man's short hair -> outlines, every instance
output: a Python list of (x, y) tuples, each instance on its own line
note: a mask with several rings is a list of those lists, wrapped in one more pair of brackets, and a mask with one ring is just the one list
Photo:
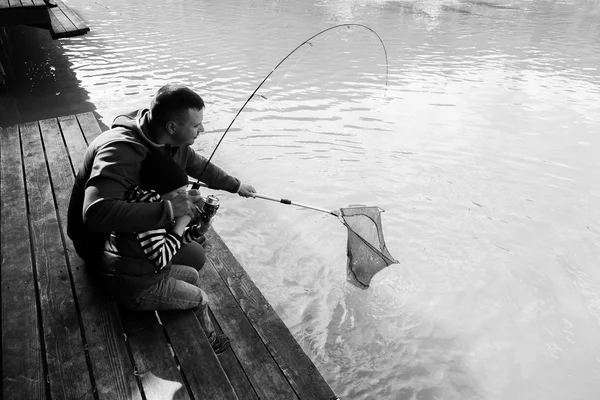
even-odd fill
[(199, 95), (189, 88), (185, 86), (168, 84), (160, 88), (157, 92), (151, 103), (150, 108), (151, 124), (158, 125), (164, 124), (170, 121), (178, 120), (183, 113), (190, 109), (202, 110), (205, 106), (203, 99)]

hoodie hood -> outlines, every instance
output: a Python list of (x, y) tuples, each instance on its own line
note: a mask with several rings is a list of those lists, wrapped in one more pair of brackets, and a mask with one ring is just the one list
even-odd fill
[(118, 128), (123, 128), (128, 130), (133, 133), (134, 136), (149, 146), (157, 148), (164, 148), (165, 144), (158, 144), (150, 139), (149, 130), (149, 109), (140, 109), (129, 113), (120, 115), (115, 118), (111, 126), (111, 129)]

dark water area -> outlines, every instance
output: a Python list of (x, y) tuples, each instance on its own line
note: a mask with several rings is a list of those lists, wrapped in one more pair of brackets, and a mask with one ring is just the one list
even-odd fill
[(5, 86), (0, 93), (0, 126), (5, 127), (13, 124), (96, 110), (95, 106), (90, 102), (87, 92), (76, 77), (71, 63), (64, 53), (62, 46), (62, 41), (52, 39), (48, 30), (24, 26), (7, 27), (7, 41), (5, 45), (9, 47), (10, 61), (12, 67), (7, 64), (7, 71), (9, 75)]

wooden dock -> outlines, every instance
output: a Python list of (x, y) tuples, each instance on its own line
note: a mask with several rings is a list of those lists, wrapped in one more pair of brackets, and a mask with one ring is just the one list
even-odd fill
[(337, 399), (330, 387), (216, 232), (209, 231), (206, 249), (209, 260), (201, 272), (216, 329), (231, 337), (231, 349), (217, 356), (213, 353), (193, 311), (132, 313), (121, 310), (98, 289), (94, 276), (88, 272), (66, 235), (66, 215), (73, 179), (88, 143), (101, 132), (92, 112), (9, 126), (0, 129), (2, 356), (2, 399), (95, 399), (99, 400), (242, 399)]
[(76, 36), (85, 34), (90, 30), (86, 23), (70, 8), (60, 0), (53, 0), (57, 6), (51, 8), (42, 0), (0, 0), (0, 27), (19, 25), (28, 25), (48, 29), (54, 39)]

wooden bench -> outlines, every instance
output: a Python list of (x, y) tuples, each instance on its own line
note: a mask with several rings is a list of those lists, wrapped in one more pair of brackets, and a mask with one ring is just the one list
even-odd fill
[(82, 19), (70, 8), (60, 0), (56, 0), (57, 7), (51, 8), (46, 5), (43, 0), (0, 0), (0, 26), (27, 25), (44, 28), (50, 31), (52, 38), (56, 39), (81, 35), (87, 33), (90, 29)]
[(2, 361), (2, 399), (11, 399), (282, 399), (336, 399), (334, 393), (216, 232), (209, 231), (207, 243), (208, 261), (201, 273), (216, 328), (231, 337), (231, 349), (217, 356), (213, 353), (193, 311), (132, 313), (121, 310), (100, 291), (94, 277), (76, 254), (66, 234), (66, 215), (74, 174), (80, 164), (87, 144), (101, 131), (92, 113), (85, 113), (0, 128), (1, 242)]

